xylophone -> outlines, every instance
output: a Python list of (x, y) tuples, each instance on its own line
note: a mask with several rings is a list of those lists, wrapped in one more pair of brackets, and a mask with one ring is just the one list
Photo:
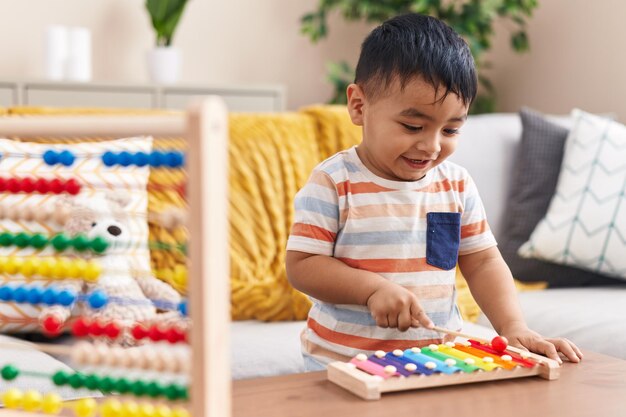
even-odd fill
[(536, 375), (548, 380), (557, 379), (559, 375), (559, 364), (554, 360), (510, 346), (504, 337), (496, 336), (492, 342), (435, 326), (436, 331), (462, 337), (468, 340), (455, 343), (451, 342), (419, 348), (414, 348), (389, 352), (377, 351), (369, 357), (362, 353), (357, 355), (348, 362), (334, 362), (328, 365), (327, 375), (329, 380), (364, 399), (371, 400), (381, 399), (381, 393), (446, 386), (485, 381), (491, 381), (524, 377)]
[[(229, 304), (227, 193), (227, 112), (220, 98), (210, 97), (191, 105), (185, 115), (163, 114), (151, 116), (43, 117), (8, 118), (0, 120), (0, 137), (119, 137), (135, 135), (151, 135), (161, 137), (184, 137), (188, 143), (186, 156), (178, 152), (123, 154), (106, 153), (102, 156), (105, 166), (132, 165), (184, 169), (187, 175), (186, 192), (188, 207), (186, 215), (176, 212), (167, 214), (164, 228), (186, 222), (190, 243), (183, 248), (173, 247), (168, 249), (182, 251), (187, 255), (189, 275), (188, 299), (178, 304), (147, 300), (160, 310), (170, 310), (173, 315), (189, 316), (190, 326), (184, 329), (168, 323), (145, 326), (141, 323), (125, 324), (76, 319), (69, 325), (76, 338), (88, 336), (96, 340), (83, 339), (70, 347), (51, 343), (28, 344), (44, 352), (68, 356), (81, 367), (74, 372), (59, 371), (45, 376), (36, 369), (20, 369), (9, 364), (0, 367), (0, 397), (8, 410), (1, 410), (0, 415), (16, 415), (25, 411), (31, 415), (58, 414), (86, 417), (104, 416), (155, 417), (217, 417), (230, 415)], [(102, 267), (83, 260), (71, 260), (58, 256), (62, 251), (91, 252), (95, 256), (107, 250), (107, 242), (80, 236), (2, 233), (0, 245), (54, 249), (58, 254), (43, 260), (13, 256), (0, 259), (0, 272), (21, 274), (29, 279), (75, 279), (86, 283), (98, 281)], [(123, 295), (114, 297), (94, 292), (81, 296), (71, 291), (26, 285), (13, 285), (0, 287), (0, 300), (45, 305), (69, 306), (79, 302), (97, 310), (110, 302), (125, 302)], [(104, 399), (85, 398), (66, 404), (56, 392), (22, 391), (11, 387), (12, 382), (23, 376), (50, 378), (58, 386), (105, 393)], [(29, 192), (76, 195), (80, 192), (79, 184), (59, 178), (50, 179), (11, 179), (3, 184), (6, 190), (16, 193)], [(50, 151), (42, 155), (42, 161), (49, 165), (58, 164), (68, 166), (75, 162), (76, 154)], [(58, 216), (47, 209), (32, 214), (10, 213), (16, 219)], [(143, 344), (139, 347), (118, 345), (122, 330)], [(41, 324), (50, 334), (60, 330), (58, 321), (51, 319)]]

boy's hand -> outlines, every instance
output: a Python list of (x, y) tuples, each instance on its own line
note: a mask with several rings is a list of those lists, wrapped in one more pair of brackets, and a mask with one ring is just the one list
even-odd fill
[(433, 324), (422, 308), (416, 295), (403, 287), (389, 281), (383, 281), (378, 287), (368, 298), (366, 304), (378, 326), (385, 328), (397, 328), (401, 331), (405, 331), (413, 325), (417, 324), (427, 328), (432, 328)]
[(576, 363), (580, 361), (583, 357), (582, 353), (575, 344), (568, 340), (563, 338), (545, 338), (524, 326), (520, 326), (502, 331), (502, 335), (508, 339), (510, 345), (527, 349), (536, 353), (542, 354), (562, 364), (558, 352), (560, 352), (569, 360)]

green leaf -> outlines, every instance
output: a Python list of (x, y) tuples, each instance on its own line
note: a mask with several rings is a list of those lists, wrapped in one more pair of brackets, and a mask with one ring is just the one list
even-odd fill
[(188, 0), (146, 0), (145, 6), (150, 16), (152, 24), (157, 36), (157, 45), (166, 46), (171, 45), (172, 39)]

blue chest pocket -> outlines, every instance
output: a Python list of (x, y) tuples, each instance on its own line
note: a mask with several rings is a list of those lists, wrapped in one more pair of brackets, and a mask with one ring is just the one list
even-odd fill
[(460, 240), (460, 235), (461, 213), (441, 212), (432, 212), (427, 214), (427, 229), (426, 262), (430, 265), (446, 270), (453, 269), (457, 263)]

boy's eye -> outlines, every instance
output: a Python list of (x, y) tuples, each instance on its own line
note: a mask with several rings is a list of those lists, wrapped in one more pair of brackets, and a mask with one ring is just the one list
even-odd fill
[(459, 129), (444, 129), (444, 131), (446, 134), (453, 135), (460, 134)]
[(92, 222), (91, 226), (92, 228), (96, 226), (98, 224), (96, 222)]
[(413, 132), (417, 132), (422, 130), (422, 127), (420, 126), (416, 126), (408, 125), (404, 123), (399, 123), (407, 130)]

